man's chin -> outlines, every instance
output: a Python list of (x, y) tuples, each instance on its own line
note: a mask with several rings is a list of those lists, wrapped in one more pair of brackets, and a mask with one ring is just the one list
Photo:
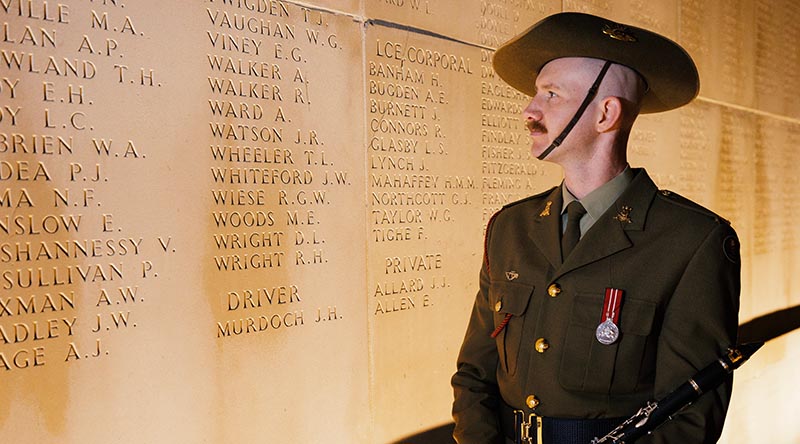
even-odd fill
[[(531, 146), (530, 152), (533, 157), (538, 159), (545, 150), (549, 147), (549, 143), (546, 141), (542, 141), (540, 142), (534, 141)], [(540, 160), (547, 160), (548, 156)]]

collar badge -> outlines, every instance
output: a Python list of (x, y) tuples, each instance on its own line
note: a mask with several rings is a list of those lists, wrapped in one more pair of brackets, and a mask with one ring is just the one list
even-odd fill
[(630, 214), (632, 210), (632, 208), (627, 206), (622, 206), (622, 207), (618, 213), (614, 218), (616, 220), (623, 223), (628, 223), (628, 224), (632, 223), (632, 219), (630, 218)]
[(539, 215), (541, 217), (551, 216), (550, 215), (550, 210), (552, 205), (552, 201), (548, 201), (546, 204), (545, 208), (543, 210)]
[(508, 271), (505, 273), (507, 278), (507, 280), (512, 281), (518, 278), (519, 276), (518, 272), (511, 270), (513, 271)]

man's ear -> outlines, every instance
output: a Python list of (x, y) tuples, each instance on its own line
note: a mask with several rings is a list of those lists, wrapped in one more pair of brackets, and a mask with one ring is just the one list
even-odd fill
[(601, 100), (598, 109), (598, 117), (596, 121), (596, 128), (598, 132), (605, 132), (618, 129), (622, 126), (623, 116), (623, 105), (619, 97), (610, 96)]

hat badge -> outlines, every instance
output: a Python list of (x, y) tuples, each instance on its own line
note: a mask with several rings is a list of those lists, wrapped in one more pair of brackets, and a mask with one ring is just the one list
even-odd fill
[(636, 42), (637, 38), (627, 30), (629, 29), (624, 25), (615, 23), (604, 24), (603, 33), (616, 40), (627, 42)]

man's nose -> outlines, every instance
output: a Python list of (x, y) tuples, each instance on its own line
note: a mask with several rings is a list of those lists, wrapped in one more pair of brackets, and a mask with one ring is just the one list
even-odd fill
[(523, 111), (523, 117), (526, 121), (531, 120), (536, 121), (540, 121), (543, 116), (541, 111), (541, 107), (539, 106), (535, 97), (529, 102), (529, 103)]

